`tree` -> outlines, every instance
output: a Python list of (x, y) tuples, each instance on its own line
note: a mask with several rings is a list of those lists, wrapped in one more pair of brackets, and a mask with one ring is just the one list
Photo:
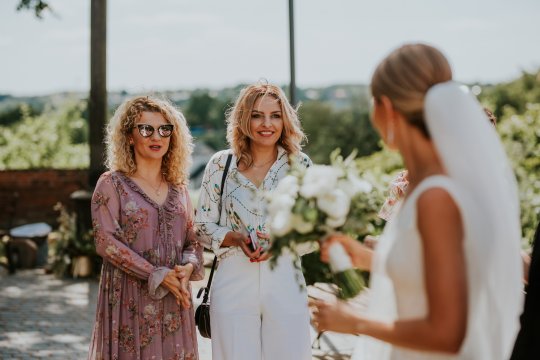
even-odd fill
[(371, 125), (367, 109), (352, 109), (350, 108), (338, 111), (334, 110), (329, 104), (317, 101), (310, 101), (302, 105), (299, 112), (300, 118), (305, 132), (308, 137), (308, 142), (306, 146), (306, 152), (314, 162), (324, 163), (328, 162), (330, 153), (336, 148), (341, 148), (341, 153), (347, 155), (356, 149), (360, 156), (368, 155), (380, 149), (379, 142), (379, 137)]
[[(103, 157), (105, 149), (103, 139), (104, 135), (103, 130), (106, 122), (107, 112), (106, 66), (106, 16), (107, 0), (91, 0), (91, 35), (90, 45), (91, 63), (90, 72), (91, 84), (88, 108), (90, 124), (89, 138), (90, 144), (90, 157), (89, 184), (92, 188), (100, 175), (104, 170)], [(41, 19), (43, 11), (47, 10), (53, 11), (47, 1), (39, 0), (21, 0), (16, 10), (34, 10), (36, 17)]]

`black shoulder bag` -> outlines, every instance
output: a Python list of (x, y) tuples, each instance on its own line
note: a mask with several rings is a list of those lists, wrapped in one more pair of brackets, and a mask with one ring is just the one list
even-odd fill
[[(201, 304), (197, 308), (195, 312), (195, 322), (197, 326), (202, 337), (211, 338), (210, 313), (210, 304), (209, 297), (210, 289), (214, 272), (216, 267), (217, 261), (217, 256), (215, 256), (213, 262), (207, 286), (200, 289), (197, 295), (197, 298), (200, 298), (204, 290), (204, 296)], [(221, 191), (220, 196), (224, 195), (223, 194), (225, 181), (232, 158), (232, 154), (229, 154), (226, 163), (222, 177), (221, 186)], [(221, 209), (222, 199), (220, 199), (220, 207)]]

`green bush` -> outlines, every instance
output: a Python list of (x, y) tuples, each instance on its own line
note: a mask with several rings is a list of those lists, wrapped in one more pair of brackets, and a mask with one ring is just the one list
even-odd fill
[(36, 116), (32, 115), (22, 107), (23, 118), (11, 126), (0, 126), (0, 170), (14, 169), (47, 168), (66, 169), (89, 168), (88, 123), (82, 116), (86, 106), (84, 102), (70, 101), (58, 108), (48, 106), (41, 114)]

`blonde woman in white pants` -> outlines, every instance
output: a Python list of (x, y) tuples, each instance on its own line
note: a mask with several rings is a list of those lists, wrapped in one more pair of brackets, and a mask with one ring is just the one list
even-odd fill
[[(296, 113), (279, 87), (265, 84), (254, 84), (243, 89), (228, 116), (227, 138), (231, 149), (216, 153), (207, 165), (202, 183), (196, 222), (208, 240), (206, 246), (214, 251), (219, 259), (219, 266), (212, 285), (210, 298), (211, 305), (212, 352), (214, 360), (289, 360), (311, 360), (311, 351), (307, 295), (298, 282), (298, 274), (304, 280), (294, 267), (292, 257), (280, 257), (275, 268), (271, 270), (266, 251), (269, 237), (265, 223), (263, 194), (273, 190), (289, 168), (289, 157), (293, 157), (306, 166), (311, 164), (310, 159), (300, 151), (304, 136)], [(221, 183), (228, 154), (232, 154), (232, 160), (222, 190)]]

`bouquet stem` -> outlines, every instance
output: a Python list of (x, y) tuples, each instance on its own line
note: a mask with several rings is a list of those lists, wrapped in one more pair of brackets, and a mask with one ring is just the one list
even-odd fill
[(329, 247), (330, 266), (334, 275), (336, 285), (340, 288), (339, 297), (342, 299), (349, 299), (354, 297), (359, 294), (361, 290), (366, 286), (363, 279), (358, 272), (354, 269), (350, 258), (341, 244), (336, 242)]

